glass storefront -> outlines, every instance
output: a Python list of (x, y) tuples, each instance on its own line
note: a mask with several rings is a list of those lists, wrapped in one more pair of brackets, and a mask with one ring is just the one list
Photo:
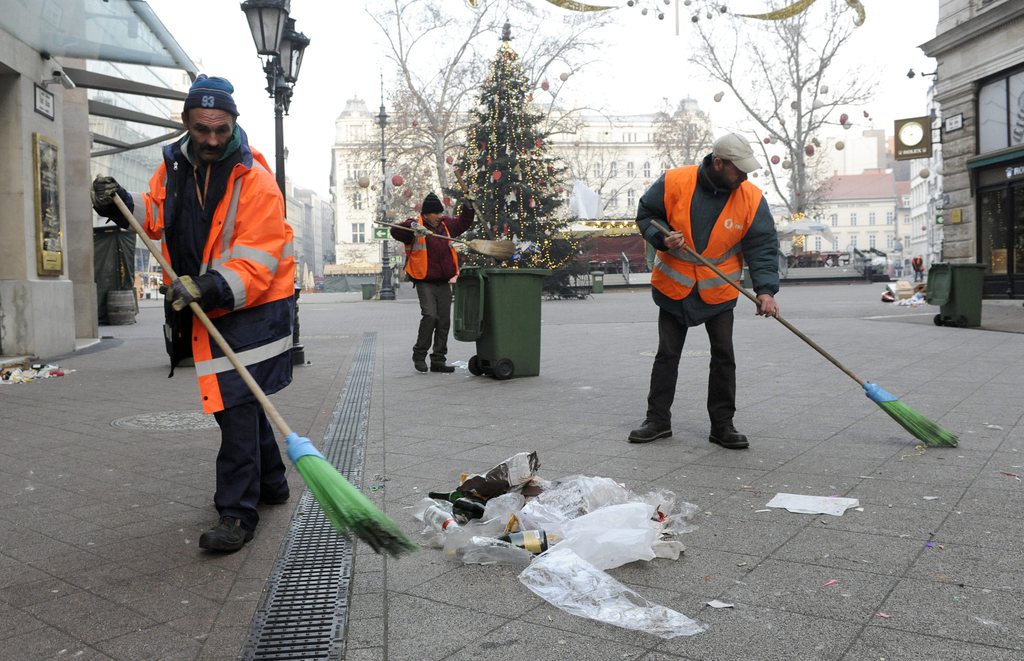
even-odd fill
[(980, 173), (981, 184), (990, 183), (997, 175), (1012, 180), (1011, 174), (1018, 168), (1021, 172), (1022, 180), (1008, 181), (997, 186), (979, 186), (977, 197), (978, 203), (978, 261), (987, 264), (984, 293), (986, 297), (1024, 297), (1024, 167), (1003, 166)]

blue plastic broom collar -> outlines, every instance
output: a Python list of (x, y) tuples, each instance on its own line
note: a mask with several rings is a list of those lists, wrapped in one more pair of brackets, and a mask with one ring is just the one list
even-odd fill
[(896, 401), (898, 398), (893, 395), (877, 384), (868, 382), (863, 385), (866, 393), (866, 396), (876, 403), (882, 403)]
[(310, 455), (322, 458), (324, 456), (319, 452), (308, 438), (300, 437), (294, 431), (286, 437), (288, 455), (293, 464), (300, 458), (304, 456)]

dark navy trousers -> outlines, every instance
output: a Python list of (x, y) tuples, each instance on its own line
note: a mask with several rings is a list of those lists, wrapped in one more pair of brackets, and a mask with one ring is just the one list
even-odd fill
[(255, 530), (259, 521), (257, 506), (262, 495), (264, 499), (276, 499), (288, 493), (284, 464), (270, 423), (262, 407), (253, 400), (213, 414), (221, 429), (221, 445), (216, 461), (216, 489), (214, 501), (220, 517), (237, 517), (245, 529)]

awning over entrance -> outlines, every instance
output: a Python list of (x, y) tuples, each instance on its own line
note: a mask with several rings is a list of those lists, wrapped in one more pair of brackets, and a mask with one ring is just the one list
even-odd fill
[[(0, 12), (0, 27), (27, 44), (45, 57), (58, 57), (153, 66), (184, 70), (194, 79), (199, 70), (162, 23), (147, 2), (140, 0), (63, 0), (59, 2), (35, 2), (19, 8)], [(94, 142), (111, 147), (93, 156), (120, 152), (161, 142), (180, 134), (185, 129), (179, 123), (93, 101), (90, 105), (90, 114), (111, 117), (172, 129), (166, 136), (128, 145), (113, 138), (93, 135)], [(81, 69), (59, 67), (76, 86), (112, 92), (179, 100), (183, 100), (186, 95), (177, 91), (99, 74)]]

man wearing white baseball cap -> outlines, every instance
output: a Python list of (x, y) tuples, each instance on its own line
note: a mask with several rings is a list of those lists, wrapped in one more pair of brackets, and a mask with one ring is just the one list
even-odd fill
[[(748, 438), (736, 430), (733, 421), (736, 408), (736, 370), (732, 336), (737, 289), (683, 249), (684, 244), (715, 265), (733, 281), (741, 279), (744, 262), (748, 266), (757, 300), (756, 314), (767, 317), (779, 314), (774, 297), (779, 288), (778, 261), (778, 240), (773, 219), (760, 189), (747, 181), (747, 174), (761, 168), (747, 139), (731, 133), (717, 139), (701, 163), (668, 170), (645, 193), (640, 200), (636, 222), (644, 239), (657, 249), (652, 276), (652, 296), (659, 309), (659, 344), (651, 375), (646, 417), (641, 427), (629, 433), (630, 443), (645, 443), (672, 436), (671, 413), (677, 382), (679, 361), (689, 327), (704, 325), (709, 337), (711, 353), (707, 406), (711, 424), (709, 441), (728, 449), (747, 449)], [(672, 232), (668, 234), (655, 226), (654, 221)]]

